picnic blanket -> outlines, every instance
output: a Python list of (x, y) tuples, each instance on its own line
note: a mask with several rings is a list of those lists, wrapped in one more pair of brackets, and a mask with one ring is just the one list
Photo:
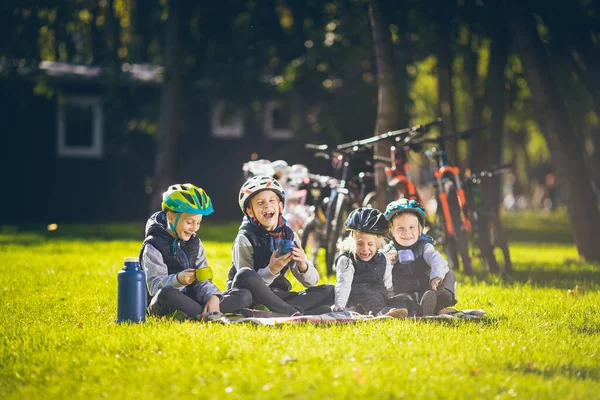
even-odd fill
[[(274, 326), (288, 324), (299, 324), (308, 323), (317, 325), (350, 324), (371, 321), (389, 320), (394, 318), (387, 316), (380, 316), (364, 315), (350, 311), (345, 311), (341, 312), (332, 312), (316, 315), (304, 315), (284, 317), (240, 317), (242, 318), (229, 317), (229, 323), (249, 323), (266, 326)], [(463, 320), (482, 319), (486, 313), (482, 310), (464, 310), (460, 311), (451, 309), (445, 313), (433, 316), (424, 316), (410, 317), (402, 320)]]

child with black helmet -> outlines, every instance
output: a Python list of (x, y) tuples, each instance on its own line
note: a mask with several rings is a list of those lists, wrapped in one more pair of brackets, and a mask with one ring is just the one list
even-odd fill
[[(252, 303), (265, 305), (272, 313), (287, 315), (302, 314), (317, 314), (328, 311), (333, 301), (333, 285), (317, 285), (319, 278), (318, 272), (311, 261), (307, 260), (298, 236), (287, 224), (282, 215), (285, 199), (284, 189), (274, 177), (258, 175), (250, 178), (242, 185), (238, 198), (240, 209), (245, 214), (232, 248), (232, 264), (228, 277), (227, 288), (240, 288), (249, 290), (252, 296)], [(292, 285), (285, 275), (288, 270), (307, 289), (301, 292), (291, 291)]]
[(145, 232), (146, 236), (140, 251), (140, 264), (146, 273), (146, 282), (149, 300), (148, 309), (151, 315), (162, 316), (181, 311), (190, 319), (205, 320), (222, 320), (222, 313), (236, 310), (248, 306), (250, 301), (250, 293), (243, 290), (232, 291), (225, 297), (212, 281), (212, 272), (209, 267), (203, 245), (196, 233), (204, 216), (211, 214), (213, 209), (211, 200), (204, 190), (190, 183), (171, 185), (163, 195), (162, 210), (153, 214), (147, 222)]
[(393, 264), (392, 277), (394, 295), (400, 297), (404, 296), (420, 306), (413, 310), (427, 316), (436, 314), (442, 309), (456, 304), (456, 278), (454, 272), (449, 269), (447, 262), (434, 247), (434, 239), (422, 233), (427, 216), (424, 209), (416, 200), (402, 199), (390, 202), (386, 208), (385, 217), (389, 221), (392, 240), (383, 250)]
[(367, 208), (361, 208), (351, 211), (345, 223), (346, 229), (352, 232), (342, 243), (340, 248), (342, 253), (336, 260), (336, 279), (334, 311), (344, 310), (348, 307), (364, 314), (383, 315), (399, 318), (407, 317), (408, 312), (404, 307), (394, 308), (387, 305), (386, 300), (392, 291), (391, 265), (387, 261), (386, 257), (380, 250), (385, 244), (384, 237), (388, 232), (388, 223), (384, 216), (379, 210)]

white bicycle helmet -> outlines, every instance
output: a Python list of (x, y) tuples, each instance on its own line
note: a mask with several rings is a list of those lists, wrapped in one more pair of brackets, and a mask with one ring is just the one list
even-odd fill
[(285, 193), (283, 188), (277, 180), (269, 176), (259, 176), (250, 177), (242, 186), (240, 190), (238, 199), (239, 205), (243, 213), (245, 214), (249, 199), (255, 194), (264, 190), (272, 190), (277, 194), (283, 203), (285, 203)]
[(287, 180), (289, 170), (289, 166), (287, 162), (283, 160), (276, 160), (271, 163), (271, 167), (273, 168), (274, 172), (272, 176), (276, 179), (280, 180), (284, 183), (284, 185)]

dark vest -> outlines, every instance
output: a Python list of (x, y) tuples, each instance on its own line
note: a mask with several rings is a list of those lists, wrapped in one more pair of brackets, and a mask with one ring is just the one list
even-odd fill
[[(239, 229), (239, 233), (244, 235), (249, 241), (253, 248), (253, 268), (256, 271), (268, 265), (274, 250), (271, 250), (271, 243), (272, 237), (264, 227), (254, 225), (245, 218)], [(288, 279), (284, 276), (289, 269), (289, 263), (281, 270), (280, 274), (270, 285), (271, 288), (277, 288), (286, 291), (290, 291), (292, 286)], [(285, 239), (294, 240), (294, 231), (285, 224), (283, 227), (283, 235), (280, 239)], [(233, 280), (237, 271), (236, 266), (232, 264), (228, 274), (228, 278), (227, 287), (231, 287), (231, 283)]]
[(346, 252), (342, 255), (347, 256), (354, 267), (354, 272), (348, 304), (352, 305), (365, 302), (365, 298), (371, 298), (377, 294), (387, 298), (387, 291), (383, 282), (386, 268), (386, 257), (383, 253), (379, 252), (367, 262), (361, 260), (350, 252)]
[[(187, 242), (180, 239), (176, 239), (167, 232), (167, 221), (165, 212), (156, 212), (148, 221), (146, 227), (146, 237), (142, 245), (139, 256), (141, 265), (142, 254), (146, 245), (150, 243), (162, 254), (163, 260), (167, 266), (169, 275), (177, 273), (189, 268), (195, 268), (195, 263), (198, 256), (200, 244), (199, 238), (194, 234)], [(175, 254), (173, 251), (173, 244), (175, 241)]]
[[(429, 236), (422, 234), (418, 239), (416, 243), (408, 247), (400, 245), (393, 239), (385, 249), (389, 251), (393, 248), (398, 251), (408, 249), (412, 250), (415, 259), (412, 263), (406, 264), (401, 264), (398, 259), (394, 265), (392, 271), (392, 275), (394, 290), (394, 294), (416, 291), (420, 292), (426, 289), (429, 283), (429, 279), (431, 268), (425, 261), (423, 256), (424, 248), (427, 243), (433, 244), (434, 240)], [(408, 291), (408, 288), (413, 289)]]
[(386, 260), (385, 255), (378, 251), (373, 258), (366, 262), (363, 261), (349, 252), (343, 254), (352, 261), (355, 270), (353, 278), (352, 285), (359, 284), (381, 284), (383, 287), (383, 282), (386, 266)]

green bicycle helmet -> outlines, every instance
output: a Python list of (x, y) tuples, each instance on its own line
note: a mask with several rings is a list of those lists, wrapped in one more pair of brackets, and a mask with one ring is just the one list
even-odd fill
[(423, 207), (420, 203), (415, 200), (410, 200), (405, 198), (401, 198), (401, 199), (390, 202), (386, 208), (385, 213), (384, 213), (387, 220), (391, 222), (392, 218), (399, 213), (408, 212), (415, 214), (417, 217), (421, 226), (425, 226), (426, 213)]
[(205, 216), (214, 212), (211, 199), (204, 190), (190, 183), (184, 184), (176, 184), (169, 187), (167, 191), (163, 193), (162, 209), (163, 211), (170, 210), (178, 213), (185, 212), (192, 214), (200, 214)]

